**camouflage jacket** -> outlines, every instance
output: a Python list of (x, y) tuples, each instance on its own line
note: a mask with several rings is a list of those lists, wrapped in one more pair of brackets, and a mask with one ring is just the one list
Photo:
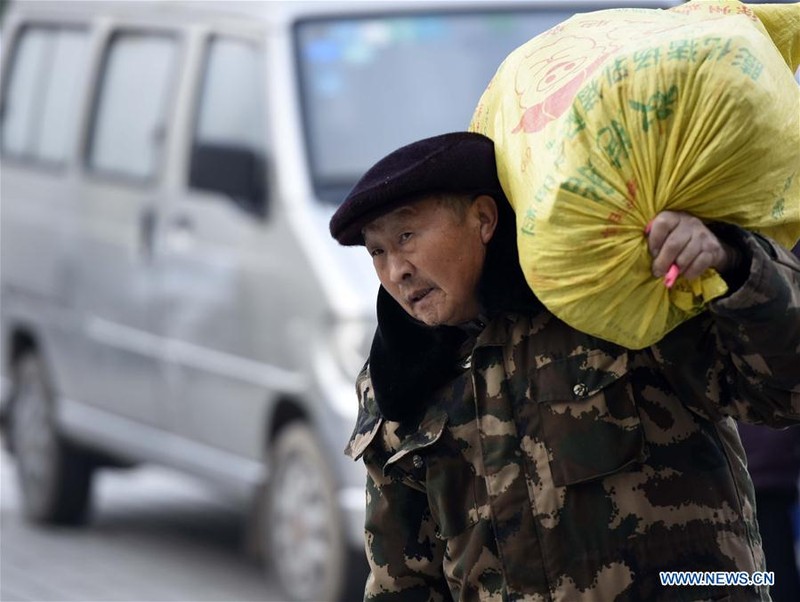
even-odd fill
[(362, 457), (368, 470), (366, 544), (371, 570), (364, 599), (384, 602), (463, 601), (769, 600), (766, 587), (662, 587), (659, 571), (765, 571), (754, 511), (754, 497), (734, 419), (784, 426), (800, 421), (800, 263), (785, 250), (749, 235), (743, 239), (750, 256), (749, 270), (736, 290), (650, 348), (632, 351), (575, 331), (546, 311), (498, 314), (480, 331), (451, 381), (427, 398), (421, 419), (393, 421), (381, 416), (367, 364), (357, 383), (361, 411), (346, 453), (354, 459)]

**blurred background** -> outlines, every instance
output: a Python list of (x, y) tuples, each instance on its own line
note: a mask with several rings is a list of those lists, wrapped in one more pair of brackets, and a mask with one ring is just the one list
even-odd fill
[[(0, 466), (0, 599), (4, 601), (347, 601), (360, 599), (366, 571), (363, 557), (364, 469), (342, 455), (356, 419), (355, 377), (366, 359), (375, 323), (373, 305), (377, 282), (363, 250), (338, 247), (327, 234), (328, 219), (357, 178), (385, 153), (419, 138), (466, 128), (483, 89), (507, 53), (576, 12), (623, 6), (669, 7), (680, 1), (386, 1), (382, 2), (46, 1), (0, 0), (0, 364), (2, 447)], [(565, 60), (553, 66), (553, 85), (568, 85), (582, 74), (579, 61)]]

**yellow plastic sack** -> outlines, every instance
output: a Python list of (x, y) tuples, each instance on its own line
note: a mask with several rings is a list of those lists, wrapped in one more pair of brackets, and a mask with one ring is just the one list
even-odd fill
[(520, 261), (529, 286), (554, 314), (577, 329), (631, 348), (645, 348), (703, 309), (709, 300), (726, 293), (726, 283), (712, 270), (690, 283), (682, 278), (670, 289), (652, 275), (644, 228), (662, 210), (686, 211), (708, 221), (725, 221), (764, 233), (790, 248), (800, 236), (800, 89), (792, 76), (800, 61), (800, 4), (748, 6), (733, 0), (694, 1), (667, 11), (647, 9), (615, 9), (578, 15), (529, 41), (506, 58), (482, 96), (469, 128), (495, 140), (500, 181), (516, 212)]

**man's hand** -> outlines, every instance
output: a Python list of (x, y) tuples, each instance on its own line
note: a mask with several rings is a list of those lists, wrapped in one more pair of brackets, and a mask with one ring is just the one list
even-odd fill
[(690, 280), (699, 276), (708, 268), (714, 268), (719, 272), (723, 272), (734, 267), (738, 260), (738, 251), (719, 240), (705, 225), (701, 220), (687, 213), (680, 212), (664, 211), (656, 216), (650, 223), (646, 232), (650, 252), (653, 258), (652, 269), (654, 275), (659, 278), (664, 276), (673, 264), (677, 265), (682, 276)]

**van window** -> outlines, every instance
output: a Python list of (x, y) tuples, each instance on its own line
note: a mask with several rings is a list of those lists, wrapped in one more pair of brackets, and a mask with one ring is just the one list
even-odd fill
[(315, 193), (324, 200), (339, 204), (359, 176), (385, 153), (415, 140), (442, 133), (466, 129), (479, 98), (502, 60), (516, 47), (572, 15), (569, 4), (562, 9), (555, 2), (523, 11), (498, 10), (472, 13), (424, 13), (413, 15), (378, 15), (360, 18), (336, 18), (302, 21), (295, 28), (308, 151)]
[(139, 180), (153, 180), (161, 163), (167, 128), (168, 102), (175, 76), (176, 40), (164, 34), (137, 33), (118, 33), (111, 40), (105, 57), (100, 87), (95, 108), (87, 159), (88, 166), (94, 171)]
[(264, 175), (263, 164), (265, 151), (264, 86), (262, 55), (258, 46), (245, 41), (221, 37), (212, 39), (208, 45), (192, 143), (189, 173), (189, 187), (224, 194), (242, 208), (257, 215), (264, 215)]
[(260, 56), (256, 45), (232, 39), (216, 38), (209, 42), (194, 143), (242, 146), (262, 153), (264, 149), (264, 110)]
[(59, 164), (65, 162), (75, 138), (79, 120), (79, 107), (80, 93), (85, 87), (87, 72), (87, 33), (79, 29), (45, 26), (29, 26), (22, 29), (17, 39), (2, 103), (2, 154), (52, 164)]

